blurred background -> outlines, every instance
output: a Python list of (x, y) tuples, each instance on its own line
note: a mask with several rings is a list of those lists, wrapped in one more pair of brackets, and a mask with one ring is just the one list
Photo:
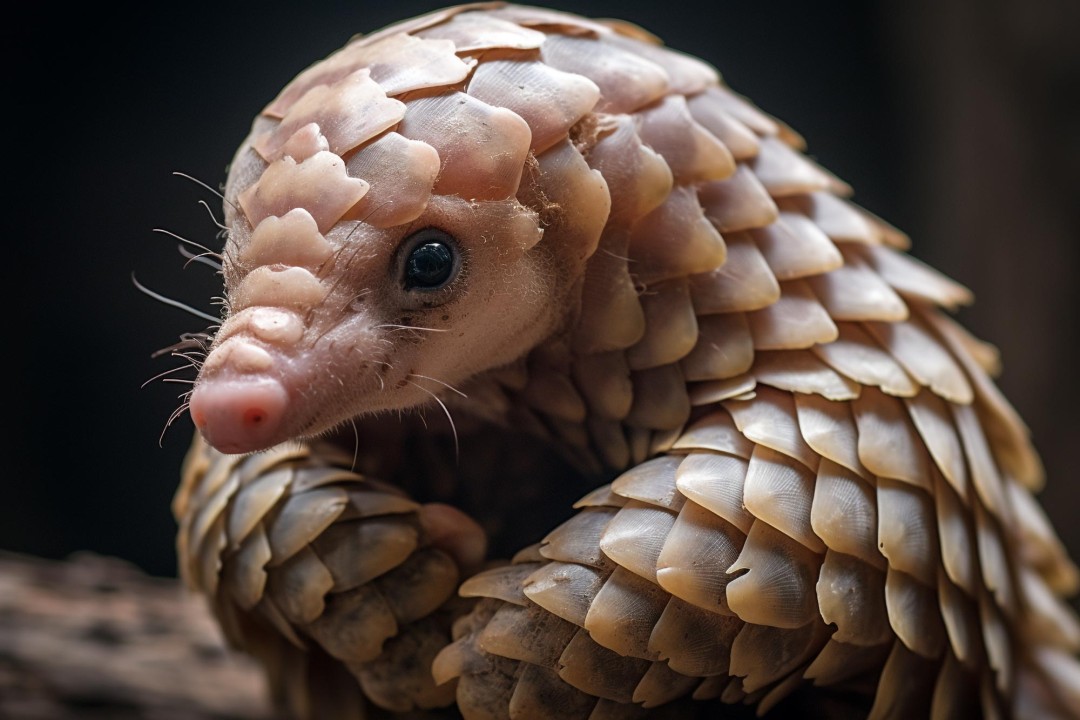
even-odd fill
[[(152, 231), (162, 227), (217, 248), (216, 229), (201, 199), (218, 213), (215, 197), (173, 171), (217, 185), (254, 115), (299, 71), (361, 33), (437, 7), (431, 0), (232, 4), (196, 1), (146, 4), (131, 12), (87, 3), (74, 15), (44, 16), (7, 26), (5, 126), (6, 336), (5, 472), (0, 483), (0, 548), (59, 558), (82, 548), (126, 558), (154, 574), (174, 574), (172, 495), (192, 428), (186, 415), (164, 430), (183, 386), (146, 381), (178, 363), (150, 354), (205, 323), (138, 293), (131, 280), (215, 314), (216, 276), (205, 266), (184, 267), (173, 241)], [(1080, 4), (1072, 0), (938, 0), (934, 2), (772, 2), (555, 0), (553, 6), (593, 16), (618, 16), (644, 26), (676, 47), (718, 66), (730, 85), (804, 134), (814, 157), (856, 188), (855, 200), (912, 235), (913, 253), (974, 289), (978, 302), (960, 316), (980, 336), (1002, 348), (1006, 368), (999, 382), (1029, 424), (1050, 476), (1042, 500), (1075, 556), (1080, 556), (1080, 488), (1074, 463), (1080, 443), (1080, 390), (1077, 379), (1080, 294)]]

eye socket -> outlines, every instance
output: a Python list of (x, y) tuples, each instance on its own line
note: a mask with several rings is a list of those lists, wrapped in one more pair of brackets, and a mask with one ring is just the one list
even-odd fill
[(426, 228), (415, 233), (407, 239), (406, 244), (411, 247), (406, 256), (404, 264), (404, 286), (406, 290), (433, 291), (445, 287), (456, 277), (460, 264), (459, 252), (455, 241), (448, 233), (434, 228)]

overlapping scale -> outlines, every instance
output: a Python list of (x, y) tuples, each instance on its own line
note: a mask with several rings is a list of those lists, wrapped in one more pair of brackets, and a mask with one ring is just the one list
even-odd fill
[(759, 445), (751, 457), (744, 482), (743, 501), (747, 511), (816, 553), (822, 554), (826, 547), (811, 528), (810, 511), (814, 493), (815, 473), (792, 458)]
[(743, 532), (730, 523), (696, 503), (690, 502), (685, 505), (667, 534), (662, 548), (655, 561), (655, 575), (658, 585), (673, 596), (699, 607), (724, 614), (731, 613), (726, 600), (726, 587), (735, 576), (726, 570), (737, 560), (744, 541)]
[(352, 155), (345, 164), (349, 176), (362, 179), (369, 184), (369, 192), (345, 215), (349, 219), (356, 219), (378, 227), (389, 227), (410, 222), (419, 217), (427, 206), (440, 166), (440, 158), (435, 148), (425, 143), (408, 139), (396, 132), (389, 132)]
[(614, 114), (632, 112), (658, 99), (668, 91), (669, 77), (665, 70), (638, 54), (624, 49), (612, 43), (568, 35), (552, 34), (546, 38), (541, 50), (541, 59), (555, 69), (584, 76), (593, 81), (600, 88), (600, 99), (596, 107), (598, 111)]
[(845, 467), (864, 479), (870, 480), (869, 472), (859, 459), (857, 446), (858, 433), (849, 403), (835, 402), (826, 397), (817, 397), (811, 394), (797, 394), (795, 400), (797, 417), (801, 435), (810, 447), (823, 458)]
[(697, 336), (692, 351), (682, 359), (681, 365), (687, 381), (718, 380), (732, 378), (749, 370), (753, 363), (755, 356), (752, 337), (744, 314), (740, 313), (706, 315), (697, 317)]
[(756, 354), (753, 376), (758, 382), (776, 388), (800, 394), (815, 394), (831, 400), (841, 401), (857, 398), (860, 392), (860, 386), (832, 369), (819, 360), (811, 352), (795, 350), (786, 352), (772, 351), (762, 351)]
[(492, 60), (480, 64), (472, 75), (467, 90), (468, 94), (490, 104), (498, 104), (514, 112), (527, 122), (532, 131), (531, 150), (538, 155), (566, 136), (572, 127), (594, 107), (601, 94), (596, 84), (582, 75), (562, 72), (536, 60)]
[(908, 319), (908, 309), (902, 300), (882, 278), (870, 269), (860, 260), (852, 255), (844, 258), (843, 265), (828, 272), (816, 274), (808, 280), (810, 287), (835, 321), (872, 321), (898, 322)]
[[(314, 65), (294, 79), (264, 111), (267, 116), (281, 118), (291, 111), (298, 101), (314, 88), (325, 87), (359, 71), (366, 70), (372, 79), (380, 85), (386, 95), (392, 96), (415, 90), (458, 84), (467, 77), (471, 67), (455, 55), (455, 46), (451, 41), (422, 39), (403, 31), (380, 36), (374, 35), (348, 45), (322, 62)], [(435, 24), (440, 20), (436, 17), (430, 17), (427, 22)]]
[(679, 493), (736, 527), (745, 535), (753, 524), (754, 516), (746, 508), (743, 501), (744, 482), (749, 465), (745, 459), (723, 453), (695, 452), (685, 457), (679, 464), (676, 476), (676, 483)]
[(821, 457), (811, 449), (802, 436), (799, 428), (793, 396), (774, 389), (763, 388), (753, 400), (727, 402), (723, 405), (731, 414), (740, 431), (750, 440), (797, 460), (810, 469), (816, 471)]
[(632, 263), (631, 272), (641, 283), (652, 283), (709, 271), (722, 266), (727, 255), (724, 240), (705, 216), (693, 188), (676, 186), (661, 205), (637, 222), (630, 237), (628, 252)]
[[(312, 660), (306, 649), (312, 643), (348, 665), (349, 671), (328, 678), (326, 691), (353, 697), (358, 681), (372, 700), (389, 708), (444, 705), (453, 699), (448, 688), (437, 689), (428, 674), (410, 674), (407, 691), (395, 684), (395, 693), (380, 692), (387, 667), (401, 667), (401, 654), (422, 650), (431, 656), (450, 639), (445, 621), (433, 622), (430, 615), (454, 593), (460, 576), (455, 560), (426, 541), (418, 519), (419, 506), (396, 493), (317, 457), (303, 447), (282, 448), (251, 456), (223, 456), (197, 440), (193, 445), (177, 507), (186, 541), (179, 547), (188, 584), (216, 596), (216, 608), (234, 643), (257, 654), (265, 652), (277, 632), (289, 639), (275, 662), (266, 665), (272, 683), (286, 684)], [(317, 703), (308, 686), (296, 686), (292, 703)], [(249, 615), (243, 623), (235, 620), (242, 612)], [(200, 510), (191, 515), (191, 503)]]
[(676, 183), (680, 185), (725, 180), (736, 171), (735, 161), (727, 147), (692, 118), (683, 95), (674, 94), (666, 96), (656, 104), (637, 113), (638, 133), (643, 142), (663, 157), (671, 169)]
[(759, 519), (751, 527), (738, 560), (727, 569), (732, 573), (747, 571), (729, 583), (726, 592), (728, 605), (735, 614), (749, 623), (782, 628), (799, 628), (819, 617), (814, 590), (821, 558), (796, 541)]
[(344, 77), (331, 85), (318, 85), (305, 92), (288, 110), (274, 129), (256, 139), (252, 146), (267, 162), (274, 162), (280, 158), (286, 145), (298, 130), (314, 123), (320, 135), (326, 139), (329, 151), (340, 157), (400, 122), (407, 111), (401, 102), (388, 96), (383, 86), (373, 78), (369, 69), (363, 68)]
[(739, 164), (730, 178), (701, 184), (698, 189), (699, 199), (707, 217), (721, 233), (727, 233), (758, 228), (764, 228), (778, 219), (778, 210), (774, 201), (751, 170), (744, 164)]
[(670, 93), (691, 97), (717, 84), (719, 77), (716, 69), (699, 59), (670, 48), (663, 48), (659, 39), (652, 36), (640, 28), (634, 27), (635, 32), (620, 32), (620, 28), (627, 28), (627, 23), (614, 26), (617, 34), (608, 39), (611, 43), (622, 46), (662, 67), (668, 73)]
[(726, 237), (727, 256), (724, 264), (713, 270), (690, 276), (690, 281), (693, 300), (696, 311), (702, 315), (758, 310), (769, 307), (781, 298), (781, 287), (751, 238), (745, 235), (731, 234)]
[(340, 157), (329, 151), (321, 151), (299, 162), (287, 156), (272, 163), (256, 182), (240, 193), (238, 201), (247, 219), (254, 228), (269, 216), (280, 217), (297, 208), (303, 208), (314, 218), (321, 233), (326, 233), (368, 192), (368, 182), (348, 176), (345, 164)]
[(653, 285), (648, 293), (642, 295), (640, 300), (647, 327), (657, 328), (628, 350), (626, 356), (631, 370), (641, 370), (677, 362), (690, 353), (698, 341), (699, 334), (696, 314), (690, 298), (689, 286), (685, 278)]
[(913, 258), (890, 249), (878, 246), (867, 246), (861, 250), (871, 266), (880, 274), (883, 279), (899, 292), (920, 299), (949, 308), (971, 303), (972, 296), (970, 291)]
[(686, 383), (678, 364), (670, 364), (632, 373), (634, 401), (627, 419), (628, 423), (639, 428), (662, 430), (672, 430), (681, 427), (690, 416), (690, 403), (686, 388)]
[[(344, 661), (370, 701), (398, 712), (448, 703), (453, 692), (465, 717), (634, 717), (683, 695), (771, 706), (805, 681), (827, 686), (858, 679), (874, 696), (870, 717), (948, 717), (977, 703), (988, 717), (1002, 713), (1015, 689), (1018, 707), (1077, 714), (1077, 664), (1064, 656), (1080, 643), (1077, 621), (1059, 598), (1080, 580), (1029, 491), (1042, 482), (1041, 467), (1018, 417), (990, 380), (997, 356), (939, 311), (971, 301), (969, 291), (904, 254), (905, 236), (844, 198), (851, 189), (803, 155), (799, 136), (724, 86), (709, 66), (665, 49), (643, 30), (530, 8), (471, 6), (429, 16), (362, 40), (301, 74), (266, 110), (251, 151), (239, 156), (229, 193), (244, 212), (235, 232), (254, 267), (283, 261), (309, 275), (343, 234), (339, 220), (389, 227), (415, 220), (433, 195), (481, 200), (518, 198), (544, 223), (541, 251), (561, 241), (577, 250), (581, 305), (571, 313), (569, 337), (518, 361), (516, 380), (498, 386), (538, 431), (594, 452), (624, 475), (578, 502), (579, 513), (505, 565), (466, 581), (460, 592), (481, 601), (457, 623), (453, 644), (437, 611), (458, 581), (455, 561), (428, 543), (414, 503), (301, 452), (233, 460), (194, 450), (176, 504), (183, 571), (192, 584), (212, 594), (230, 638), (256, 646), (275, 631), (286, 638), (267, 664), (302, 707), (318, 706), (308, 682), (295, 679), (312, 641)], [(238, 306), (278, 296), (264, 271), (233, 299)], [(535, 181), (547, 174), (562, 195), (537, 193)], [(372, 112), (350, 115), (348, 97)], [(348, 702), (359, 702), (355, 688), (338, 687)]]
[(914, 320), (910, 322), (898, 323), (871, 322), (863, 324), (874, 338), (900, 363), (910, 376), (939, 395), (957, 404), (969, 404), (973, 398), (973, 390), (967, 378), (956, 361), (922, 325)]
[(702, 92), (694, 95), (688, 99), (688, 106), (695, 120), (707, 129), (727, 147), (735, 159), (741, 162), (756, 156), (759, 150), (759, 140), (755, 132), (735, 116), (721, 94), (715, 89), (707, 88)]
[(878, 511), (873, 487), (849, 470), (831, 461), (822, 459), (815, 484), (810, 516), (811, 527), (830, 550), (856, 557), (878, 568), (884, 568), (885, 560), (878, 548)]
[(441, 161), (440, 171), (433, 190), (437, 194), (455, 195), (468, 200), (503, 200), (516, 194), (532, 137), (530, 127), (521, 117), (509, 110), (489, 105), (463, 92), (450, 92), (445, 94), (409, 100), (397, 131), (408, 139), (421, 141), (435, 148)]
[(831, 176), (805, 157), (790, 148), (780, 140), (774, 137), (764, 137), (760, 139), (758, 155), (751, 161), (751, 166), (759, 180), (774, 198), (810, 193), (830, 189), (835, 180)]
[(783, 281), (818, 276), (844, 266), (844, 259), (834, 244), (810, 219), (797, 213), (781, 212), (778, 219), (771, 224), (753, 231), (752, 235), (777, 279)]
[(479, 51), (499, 49), (522, 50), (536, 50), (544, 43), (545, 35), (512, 22), (488, 15), (473, 13), (456, 14), (449, 21), (419, 30), (415, 35), (425, 38), (443, 39), (451, 41), (456, 52), (460, 54), (474, 54)]
[(781, 294), (778, 300), (764, 308), (747, 314), (756, 350), (788, 350), (809, 348), (815, 345), (828, 343), (838, 338), (838, 329), (826, 310), (818, 301), (806, 283), (800, 279), (781, 283)]
[(828, 237), (837, 242), (857, 242), (867, 244), (878, 244), (882, 242), (882, 232), (863, 211), (844, 199), (827, 192), (813, 192), (805, 195), (788, 196), (780, 199), (778, 204), (786, 210), (796, 211), (808, 216)]

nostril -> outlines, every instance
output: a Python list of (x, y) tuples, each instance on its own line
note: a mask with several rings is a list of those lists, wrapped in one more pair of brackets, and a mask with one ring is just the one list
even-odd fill
[(243, 422), (248, 425), (258, 425), (265, 421), (268, 416), (264, 410), (257, 408), (248, 408), (243, 415)]
[(199, 384), (191, 397), (190, 414), (194, 423), (209, 443), (222, 452), (231, 453), (251, 452), (266, 448), (278, 441), (277, 432), (288, 405), (288, 395), (282, 384), (275, 379), (241, 377), (237, 378), (212, 378)]

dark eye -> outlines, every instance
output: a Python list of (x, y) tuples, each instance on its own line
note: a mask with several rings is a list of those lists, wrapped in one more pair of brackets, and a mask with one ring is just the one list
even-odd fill
[(447, 285), (456, 275), (459, 264), (457, 247), (452, 237), (443, 231), (432, 228), (428, 228), (413, 234), (408, 241), (412, 248), (406, 258), (404, 272), (404, 285), (407, 290), (437, 290)]

